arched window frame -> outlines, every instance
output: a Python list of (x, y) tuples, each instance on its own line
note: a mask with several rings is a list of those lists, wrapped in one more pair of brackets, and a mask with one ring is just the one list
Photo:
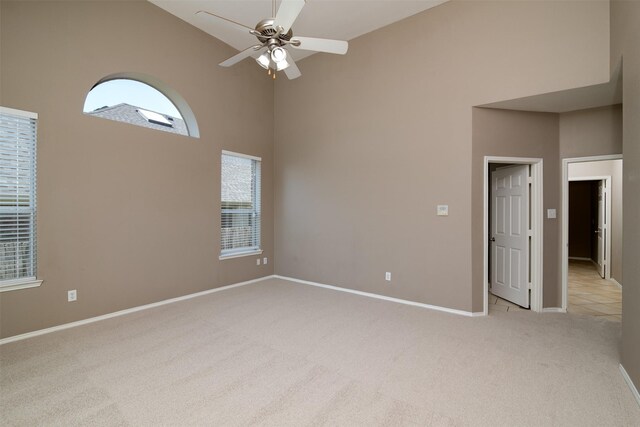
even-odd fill
[(196, 138), (200, 138), (199, 128), (194, 113), (184, 98), (176, 91), (159, 79), (149, 75), (133, 72), (124, 72), (109, 75), (104, 77), (94, 84), (91, 89), (87, 92), (87, 96), (96, 87), (106, 82), (114, 80), (133, 80), (149, 86), (155, 89), (165, 96), (176, 108), (180, 113), (185, 123), (188, 136)]

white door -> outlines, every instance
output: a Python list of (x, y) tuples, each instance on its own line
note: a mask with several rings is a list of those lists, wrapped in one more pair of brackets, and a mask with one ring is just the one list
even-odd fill
[(598, 272), (602, 278), (605, 278), (605, 271), (606, 235), (607, 229), (606, 225), (607, 221), (606, 214), (606, 200), (605, 181), (601, 179), (598, 183), (597, 220), (597, 227), (596, 231), (597, 239), (597, 266)]
[(529, 165), (519, 165), (498, 169), (491, 174), (492, 189), (491, 200), (491, 292), (495, 295), (526, 308), (529, 307), (529, 187), (528, 179), (529, 175)]

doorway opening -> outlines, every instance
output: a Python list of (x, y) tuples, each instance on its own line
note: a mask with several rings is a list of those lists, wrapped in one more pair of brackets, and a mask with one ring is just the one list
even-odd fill
[(489, 292), (516, 306), (542, 312), (543, 232), (543, 159), (537, 158), (498, 157), (485, 156), (484, 161), (484, 294), (484, 315), (489, 314)]
[(604, 279), (610, 279), (611, 249), (611, 176), (569, 176), (569, 197), (568, 220), (569, 241), (568, 257), (570, 261), (584, 261), (592, 263), (599, 276)]
[(601, 316), (608, 320), (621, 321), (622, 245), (622, 155), (579, 158), (564, 159), (562, 167), (562, 273), (562, 308), (571, 313), (596, 316)]

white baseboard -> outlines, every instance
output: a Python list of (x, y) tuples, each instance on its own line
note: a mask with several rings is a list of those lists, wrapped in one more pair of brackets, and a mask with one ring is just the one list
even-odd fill
[(433, 310), (469, 317), (476, 317), (485, 316), (484, 312), (471, 312), (438, 306), (416, 302), (382, 295), (335, 286), (288, 277), (285, 276), (275, 275), (274, 278), (285, 280), (302, 284), (314, 286), (328, 289), (350, 293), (362, 296), (384, 300)]
[(194, 298), (230, 289), (255, 283), (269, 279), (276, 278), (293, 282), (325, 288), (393, 302), (469, 317), (480, 317), (486, 314), (482, 312), (471, 312), (427, 304), (401, 299), (329, 285), (276, 275), (271, 275), (260, 278), (195, 293), (123, 310), (94, 317), (51, 327), (5, 338), (0, 340), (1, 345), (59, 331), (92, 323), (140, 311)]
[(30, 332), (5, 338), (0, 340), (0, 345), (26, 339), (33, 337), (67, 329), (84, 325), (132, 313), (165, 305), (198, 297), (230, 289), (255, 283), (276, 277), (272, 275), (260, 278), (208, 290), (190, 294), (157, 302), (127, 309), (103, 315), (64, 324), (52, 327)]
[(639, 406), (640, 406), (640, 394), (638, 390), (626, 371), (622, 364), (621, 365), (620, 363), (619, 368), (624, 379), (631, 391)]
[(566, 313), (567, 311), (567, 310), (560, 307), (548, 307), (542, 309), (542, 313)]
[(611, 279), (607, 279), (611, 281), (620, 288), (622, 288), (622, 284), (621, 284), (615, 279), (613, 278), (609, 278)]
[(594, 261), (590, 258), (586, 257), (568, 257), (569, 260), (584, 261), (589, 261), (593, 262)]

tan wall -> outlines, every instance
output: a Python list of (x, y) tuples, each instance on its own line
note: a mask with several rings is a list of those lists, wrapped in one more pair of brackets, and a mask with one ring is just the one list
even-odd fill
[[(254, 258), (218, 262), (218, 199), (202, 194), (218, 194), (220, 148), (263, 156), (263, 246), (271, 257), (271, 160), (270, 147), (272, 91), (251, 63), (225, 71), (215, 66), (234, 50), (145, 2), (1, 3), (0, 91), (3, 105), (40, 112), (39, 276), (46, 281), (40, 289), (0, 294), (0, 336), (11, 335), (268, 274), (274, 266), (256, 268)], [(609, 8), (606, 2), (453, 2), (354, 40), (346, 57), (319, 55), (301, 61), (302, 80), (277, 83), (276, 146), (277, 273), (478, 312), (481, 307), (481, 231), (472, 212), (471, 105), (597, 83), (608, 79)], [(121, 71), (147, 72), (165, 81), (185, 97), (199, 118), (202, 140), (193, 140), (80, 115), (85, 93), (102, 76)], [(449, 202), (451, 214), (446, 218), (435, 218), (435, 204)], [(66, 304), (66, 289), (79, 289), (79, 302)], [(383, 271), (393, 271), (392, 285), (383, 282)], [(390, 52), (393, 60), (383, 63), (379, 52)], [(242, 126), (250, 116), (257, 126)]]
[[(253, 63), (223, 70), (216, 64), (235, 53), (233, 49), (147, 2), (4, 2), (1, 11), (1, 79), (2, 103), (6, 106), (39, 113), (38, 164), (38, 277), (45, 281), (40, 288), (0, 293), (0, 338), (272, 274), (273, 264), (257, 267), (254, 257), (219, 261), (220, 155), (222, 148), (263, 157), (263, 255), (273, 258), (272, 153), (272, 85)], [(85, 93), (102, 77), (116, 72), (137, 72), (153, 75), (175, 89), (188, 101), (199, 122), (200, 140), (82, 115)], [(78, 302), (66, 303), (66, 290), (78, 289)]]
[[(491, 2), (453, 1), (351, 41), (347, 56), (316, 55), (301, 61), (302, 79), (276, 82), (275, 216), (276, 250), (276, 273), (437, 305), (476, 312), (482, 310), (482, 220), (472, 215), (472, 205), (482, 198), (472, 193), (485, 153), (475, 152), (472, 160), (472, 106), (502, 100), (609, 81), (609, 11), (608, 2)], [(559, 292), (550, 292), (544, 297), (546, 306), (559, 306)], [(436, 204), (449, 204), (450, 216), (436, 217)], [(384, 271), (392, 272), (392, 283), (384, 282)], [(557, 284), (559, 278), (552, 267), (547, 272)], [(554, 172), (552, 162), (544, 171)]]
[(569, 179), (581, 177), (600, 176), (611, 176), (611, 268), (611, 276), (621, 284), (623, 275), (622, 255), (623, 233), (623, 188), (622, 175), (623, 173), (622, 160), (610, 160), (606, 161), (575, 163), (569, 164), (568, 173)]
[[(558, 114), (474, 108), (473, 112), (473, 164), (479, 166), (473, 169), (472, 193), (473, 209), (472, 214), (474, 229), (483, 228), (483, 174), (484, 156), (543, 158), (543, 210), (560, 208), (560, 185), (558, 150)], [(559, 219), (549, 219), (545, 217), (543, 224), (543, 263), (544, 267), (543, 280), (543, 307), (560, 307), (561, 290), (559, 278), (559, 266), (561, 242)], [(474, 290), (483, 286), (481, 272), (479, 280), (474, 282)], [(482, 233), (478, 237), (482, 240)]]
[(623, 147), (624, 160), (623, 181), (624, 212), (623, 273), (624, 277), (622, 335), (622, 364), (634, 382), (637, 389), (640, 389), (640, 325), (640, 264), (637, 257), (640, 252), (640, 199), (640, 127), (640, 84), (640, 53), (638, 49), (638, 40), (640, 40), (640, 2), (614, 0), (611, 4), (611, 64), (616, 65), (622, 55), (623, 59)]
[(606, 107), (584, 110), (560, 114), (560, 158), (583, 157), (622, 153), (622, 105), (617, 105)]

